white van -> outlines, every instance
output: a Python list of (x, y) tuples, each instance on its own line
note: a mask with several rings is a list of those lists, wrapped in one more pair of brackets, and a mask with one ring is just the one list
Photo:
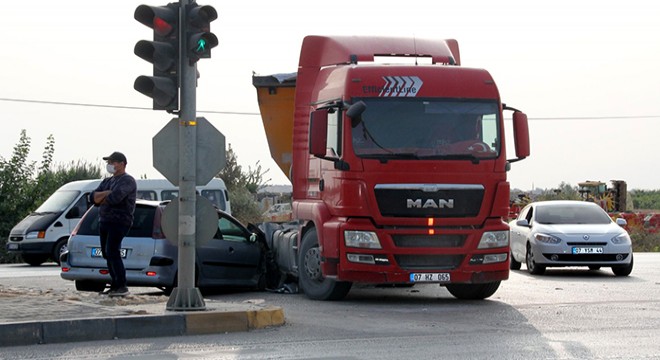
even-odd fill
[[(33, 266), (39, 266), (50, 258), (59, 264), (59, 255), (66, 250), (68, 237), (88, 208), (92, 205), (88, 199), (88, 195), (100, 185), (101, 179), (75, 181), (64, 185), (57, 190), (36, 210), (21, 221), (11, 230), (6, 247), (7, 251), (20, 254), (23, 260)], [(165, 179), (136, 179), (137, 187), (137, 198), (160, 201), (171, 200), (178, 196), (178, 188)], [(215, 177), (207, 185), (196, 187), (199, 194), (207, 198), (219, 209), (231, 214), (229, 195), (223, 180)]]

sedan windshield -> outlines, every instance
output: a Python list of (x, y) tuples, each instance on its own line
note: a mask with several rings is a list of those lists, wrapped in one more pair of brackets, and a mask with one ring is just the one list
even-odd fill
[(542, 207), (540, 206), (536, 208), (536, 222), (544, 224), (607, 224), (612, 221), (608, 214), (603, 210), (596, 206), (558, 205), (560, 206), (548, 206)]
[(454, 101), (439, 99), (405, 98), (363, 98), (366, 108), (359, 118), (352, 119), (352, 143), (356, 155), (365, 158), (409, 159), (430, 158), (457, 159), (494, 158), (499, 155), (501, 147), (498, 104), (492, 101)]

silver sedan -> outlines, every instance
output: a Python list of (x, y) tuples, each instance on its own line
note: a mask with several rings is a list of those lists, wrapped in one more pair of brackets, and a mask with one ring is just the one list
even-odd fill
[(626, 223), (625, 219), (617, 218), (615, 223), (602, 208), (592, 202), (560, 200), (561, 201), (542, 201), (529, 204), (520, 213), (517, 219), (510, 222), (511, 259), (510, 268), (518, 271), (524, 261), (530, 274), (540, 275), (545, 272), (546, 267), (585, 266), (594, 271), (602, 267), (610, 267), (616, 276), (628, 276), (633, 268), (633, 254), (630, 236), (623, 227)]

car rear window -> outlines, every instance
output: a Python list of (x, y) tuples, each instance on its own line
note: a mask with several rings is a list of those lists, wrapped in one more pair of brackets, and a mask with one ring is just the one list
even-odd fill
[[(135, 211), (133, 224), (127, 236), (130, 237), (152, 237), (153, 232), (155, 212), (156, 208), (152, 206), (143, 206), (137, 205)], [(98, 207), (93, 207), (85, 216), (80, 225), (78, 232), (79, 235), (99, 235), (99, 230)]]
[(556, 206), (536, 207), (536, 220), (538, 223), (549, 224), (607, 224), (612, 221), (605, 211), (598, 207), (592, 206), (560, 205)]

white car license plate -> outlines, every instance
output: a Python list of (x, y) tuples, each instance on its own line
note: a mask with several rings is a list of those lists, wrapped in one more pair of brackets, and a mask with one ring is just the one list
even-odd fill
[(9, 243), (7, 247), (9, 251), (10, 250), (18, 250), (19, 248), (19, 244), (13, 243)]
[[(93, 257), (103, 257), (102, 252), (100, 248), (92, 248), (91, 255)], [(120, 249), (120, 253), (122, 258), (126, 258), (127, 253), (127, 249)]]
[(450, 282), (450, 273), (410, 273), (410, 282)]
[(602, 254), (603, 252), (603, 248), (601, 247), (573, 247), (572, 250), (572, 254)]

